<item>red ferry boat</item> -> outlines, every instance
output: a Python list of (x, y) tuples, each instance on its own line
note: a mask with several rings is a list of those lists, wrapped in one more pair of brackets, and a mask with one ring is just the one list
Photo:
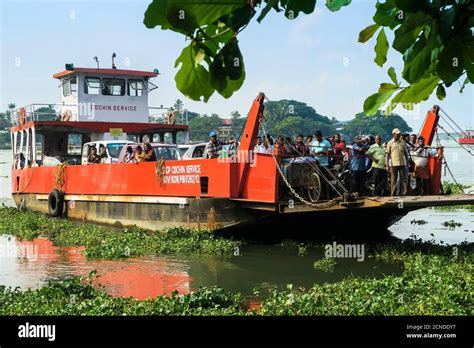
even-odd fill
[[(58, 119), (34, 105), (18, 109), (11, 130), (13, 164), (12, 173), (12, 195), (18, 207), (46, 213), (55, 216), (120, 226), (136, 225), (151, 230), (167, 227), (184, 226), (216, 230), (252, 223), (290, 223), (309, 222), (310, 226), (327, 219), (334, 225), (346, 225), (357, 229), (357, 225), (388, 226), (412, 210), (435, 205), (474, 204), (474, 199), (469, 196), (448, 197), (440, 195), (441, 157), (429, 157), (431, 179), (430, 196), (418, 197), (375, 197), (351, 199), (336, 177), (321, 171), (316, 162), (292, 159), (283, 163), (271, 154), (253, 152), (260, 127), (263, 123), (264, 95), (260, 92), (251, 106), (236, 154), (225, 158), (178, 160), (168, 159), (133, 164), (109, 162), (89, 165), (80, 160), (89, 153), (85, 144), (96, 141), (113, 141), (123, 147), (128, 142), (142, 143), (146, 140), (163, 143), (167, 138), (175, 145), (179, 137), (188, 144), (189, 134), (188, 126), (174, 119), (161, 110), (161, 115), (150, 117), (148, 105), (148, 93), (157, 87), (151, 81), (159, 72), (93, 68), (76, 68), (67, 64), (65, 70), (52, 76), (60, 81), (61, 100)], [(422, 133), (430, 145), (438, 120), (438, 109), (434, 108), (428, 113)], [(52, 157), (61, 159), (56, 163), (47, 160)]]
[(458, 142), (461, 144), (470, 145), (474, 145), (474, 130), (467, 130), (463, 132), (463, 133), (459, 138)]

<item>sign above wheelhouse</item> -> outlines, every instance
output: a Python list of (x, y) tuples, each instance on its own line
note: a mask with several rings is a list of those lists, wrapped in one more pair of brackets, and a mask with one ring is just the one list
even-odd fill
[(61, 121), (89, 121), (112, 122), (148, 122), (149, 115), (148, 106), (148, 93), (157, 88), (149, 79), (158, 76), (158, 71), (142, 71), (115, 69), (87, 68), (75, 68), (68, 63), (65, 70), (52, 76), (60, 80), (61, 108)]

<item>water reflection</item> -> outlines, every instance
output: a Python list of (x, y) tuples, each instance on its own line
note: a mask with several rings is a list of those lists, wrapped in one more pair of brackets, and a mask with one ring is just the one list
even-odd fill
[(349, 259), (338, 259), (335, 272), (327, 273), (313, 268), (313, 261), (324, 256), (320, 253), (312, 252), (303, 257), (296, 255), (295, 249), (284, 249), (274, 246), (251, 246), (242, 249), (241, 255), (229, 258), (202, 256), (159, 256), (114, 260), (89, 260), (83, 255), (81, 247), (55, 247), (47, 238), (38, 238), (32, 241), (21, 241), (5, 236), (0, 236), (0, 284), (9, 286), (25, 288), (36, 288), (44, 285), (48, 279), (57, 279), (75, 275), (85, 275), (93, 270), (97, 270), (98, 277), (95, 284), (104, 286), (107, 292), (114, 296), (132, 296), (139, 299), (171, 294), (174, 289), (183, 294), (203, 286), (219, 285), (228, 290), (241, 293), (245, 296), (250, 296), (256, 286), (265, 289), (275, 288), (284, 289), (288, 283), (309, 288), (315, 283), (336, 282), (352, 274), (356, 276), (370, 276), (381, 277), (388, 274), (396, 274), (401, 271), (395, 266), (383, 264), (370, 260), (359, 262)]

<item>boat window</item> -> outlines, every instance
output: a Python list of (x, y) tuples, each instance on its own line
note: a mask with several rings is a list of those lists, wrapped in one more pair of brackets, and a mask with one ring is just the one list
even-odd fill
[(87, 94), (95, 95), (99, 95), (101, 90), (104, 87), (100, 78), (90, 77), (86, 77), (84, 81), (84, 92)]
[(107, 144), (108, 154), (109, 152), (110, 157), (114, 158), (118, 158), (123, 147), (124, 147), (125, 143), (110, 143), (112, 144)]
[(129, 80), (128, 81), (128, 94), (131, 96), (141, 96), (143, 95), (143, 91), (147, 89), (146, 88), (143, 80), (131, 79)]
[(67, 154), (70, 155), (79, 155), (81, 154), (82, 134), (76, 134), (70, 133), (72, 134), (68, 134), (68, 143)]
[(123, 79), (114, 79), (104, 78), (103, 81), (104, 86), (102, 90), (102, 94), (104, 95), (121, 96), (125, 95), (125, 80)]
[(154, 151), (157, 158), (157, 159), (172, 160), (177, 160), (181, 157), (179, 157), (179, 152), (176, 148), (172, 147), (154, 147)]
[(70, 95), (75, 96), (77, 95), (77, 77), (73, 77), (64, 81), (62, 87), (63, 85), (63, 97), (72, 96)]

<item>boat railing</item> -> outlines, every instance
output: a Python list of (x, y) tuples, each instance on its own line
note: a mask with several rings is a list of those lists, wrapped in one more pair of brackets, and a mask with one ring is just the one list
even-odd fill
[[(37, 121), (75, 121), (79, 120), (78, 115), (84, 115), (86, 114), (84, 110), (81, 111), (81, 105), (75, 104), (64, 104), (60, 103), (56, 104), (35, 103), (18, 108), (12, 112), (11, 117), (12, 125), (17, 126), (28, 122)], [(148, 107), (149, 118), (147, 122), (152, 123), (186, 125), (188, 124), (188, 119), (187, 110), (181, 111), (173, 111), (172, 109), (163, 107)], [(86, 117), (88, 121), (93, 122), (95, 119)]]

